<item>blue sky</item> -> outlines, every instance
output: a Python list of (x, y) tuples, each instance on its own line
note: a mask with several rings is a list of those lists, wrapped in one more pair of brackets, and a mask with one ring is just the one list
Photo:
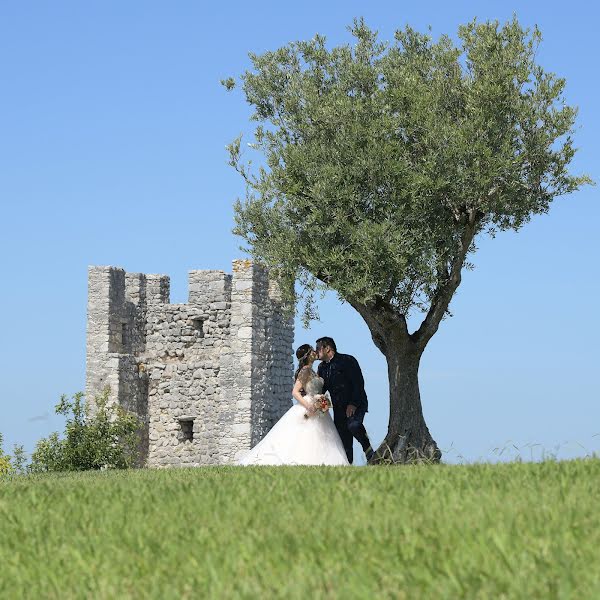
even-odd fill
[[(128, 270), (171, 275), (173, 302), (185, 302), (187, 270), (212, 268), (229, 270), (241, 242), (232, 235), (233, 201), (244, 192), (240, 178), (227, 164), (226, 143), (249, 129), (249, 111), (240, 92), (226, 94), (218, 80), (249, 68), (248, 53), (268, 50), (321, 32), (332, 46), (350, 40), (345, 27), (360, 15), (387, 40), (405, 24), (455, 36), (458, 25), (474, 18), (508, 20), (515, 12), (524, 26), (538, 25), (545, 37), (537, 58), (545, 68), (567, 78), (566, 99), (580, 108), (573, 170), (599, 179), (600, 144), (598, 62), (594, 59), (599, 8), (588, 2), (314, 2), (235, 2), (206, 5), (198, 2), (1, 2), (0, 9), (0, 427), (7, 448), (22, 442), (29, 452), (40, 437), (63, 427), (53, 408), (62, 393), (71, 394), (84, 388), (87, 265), (118, 265)], [(599, 322), (598, 187), (589, 187), (555, 201), (549, 214), (536, 218), (519, 232), (481, 241), (473, 272), (467, 272), (451, 306), (453, 317), (444, 321), (424, 354), (421, 367), (421, 396), (428, 426), (449, 461), (502, 460), (516, 456), (539, 458), (544, 452), (566, 458), (600, 451), (600, 386), (597, 374)], [(356, 355), (363, 367), (371, 409), (365, 423), (375, 443), (386, 435), (388, 399), (386, 366), (358, 315), (330, 294), (321, 302), (321, 320), (306, 331), (297, 323), (296, 343), (312, 342), (321, 335), (333, 335), (340, 350)]]

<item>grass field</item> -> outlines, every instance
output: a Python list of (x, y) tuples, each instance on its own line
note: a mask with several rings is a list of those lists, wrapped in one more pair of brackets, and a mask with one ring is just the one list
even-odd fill
[(208, 468), (177, 470), (148, 470), (18, 477), (0, 482), (0, 598), (279, 598), (524, 598), (600, 598), (600, 459), (486, 465), (338, 468), (281, 467), (277, 468)]

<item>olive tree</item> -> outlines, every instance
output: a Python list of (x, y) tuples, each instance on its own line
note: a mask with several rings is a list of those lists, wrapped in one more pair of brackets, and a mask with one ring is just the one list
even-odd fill
[[(254, 167), (242, 152), (241, 135), (229, 146), (230, 162), (245, 179), (246, 196), (235, 204), (235, 232), (243, 238), (251, 255), (277, 272), (290, 301), (304, 300), (304, 317), (314, 317), (314, 292), (330, 289), (359, 313), (387, 362), (390, 399), (389, 427), (377, 455), (395, 462), (439, 460), (441, 453), (423, 418), (418, 378), (421, 356), (446, 315), (479, 236), (493, 236), (499, 231), (520, 229), (534, 215), (547, 212), (554, 198), (574, 191), (590, 179), (573, 175), (568, 169), (575, 152), (572, 137), (577, 110), (564, 102), (565, 81), (535, 63), (541, 32), (523, 28), (515, 17), (508, 23), (474, 21), (459, 27), (455, 42), (446, 34), (436, 40), (409, 27), (396, 31), (393, 42), (382, 42), (361, 18), (351, 25), (352, 43), (328, 49), (323, 35), (260, 54), (249, 54), (252, 67), (240, 76), (241, 87), (256, 123), (250, 145), (259, 158)], [(423, 315), (414, 331), (409, 331), (408, 315)], [(236, 81), (232, 77), (221, 83), (234, 90)]]

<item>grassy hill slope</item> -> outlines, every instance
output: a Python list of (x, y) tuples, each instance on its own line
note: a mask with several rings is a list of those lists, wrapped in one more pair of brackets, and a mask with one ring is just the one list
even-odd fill
[(284, 467), (274, 468), (242, 468), (236, 467), (67, 474), (0, 479), (0, 598), (271, 598), (600, 598), (600, 459), (574, 461), (491, 465), (337, 468)]

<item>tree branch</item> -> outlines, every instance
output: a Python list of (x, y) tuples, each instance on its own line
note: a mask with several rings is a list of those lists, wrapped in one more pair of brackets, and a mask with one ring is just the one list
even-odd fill
[(363, 304), (350, 300), (348, 302), (359, 314), (363, 319), (369, 328), (373, 340), (378, 349), (385, 355), (387, 355), (387, 346), (386, 339), (389, 339), (390, 333), (395, 330), (400, 337), (407, 341), (410, 340), (405, 315), (394, 310), (392, 306), (381, 298), (376, 298), (374, 301), (367, 304)]
[(458, 251), (454, 259), (448, 276), (441, 281), (435, 293), (429, 310), (419, 329), (411, 336), (422, 351), (436, 332), (442, 319), (446, 312), (453, 296), (461, 281), (461, 272), (469, 249), (475, 235), (480, 214), (474, 209), (470, 209), (466, 215), (466, 221), (458, 247)]

